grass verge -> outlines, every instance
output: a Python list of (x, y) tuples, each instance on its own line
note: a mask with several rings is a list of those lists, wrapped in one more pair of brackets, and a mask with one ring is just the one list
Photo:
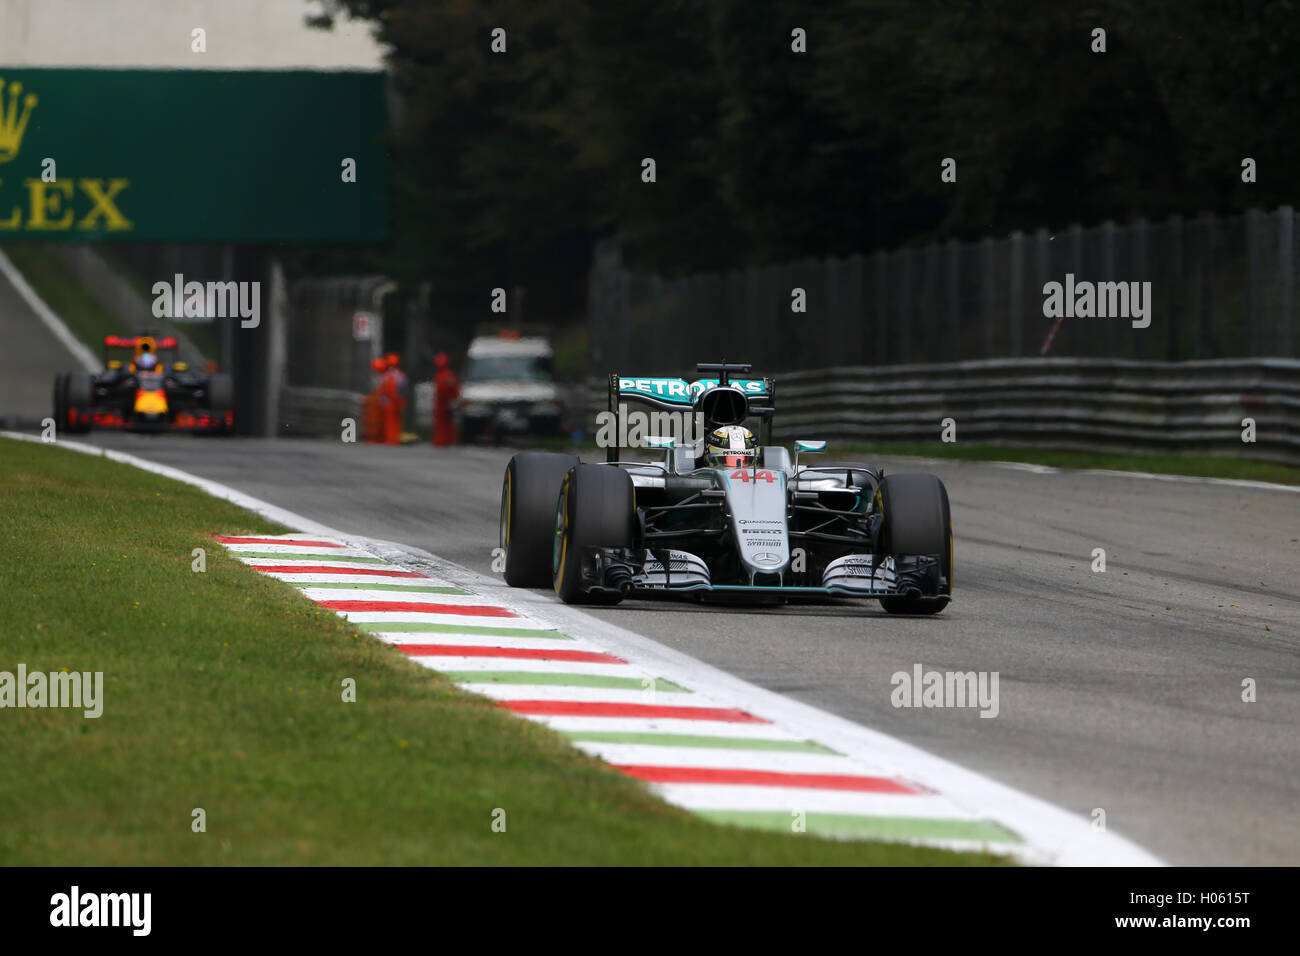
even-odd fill
[[(289, 588), (240, 564), (209, 538), (211, 532), (277, 533), (285, 530), (188, 486), (113, 462), (48, 446), (0, 439), (0, 578), (10, 583), (0, 593), (0, 671), (103, 671), (103, 714), (96, 720), (70, 709), (0, 709), (0, 863), (29, 865), (758, 864), (988, 864), (998, 858), (886, 843), (840, 842), (715, 825), (663, 803), (638, 784), (574, 750), (546, 728), (513, 717), (361, 633)], [(355, 678), (357, 702), (341, 702), (341, 681)], [(206, 572), (191, 570), (197, 547), (206, 548)], [(206, 813), (206, 832), (191, 831), (195, 808)], [(506, 812), (506, 833), (491, 830), (496, 808)]]

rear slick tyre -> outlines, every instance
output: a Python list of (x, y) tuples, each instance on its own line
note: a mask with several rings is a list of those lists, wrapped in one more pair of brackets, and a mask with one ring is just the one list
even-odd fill
[(580, 461), (576, 456), (556, 453), (527, 452), (514, 455), (508, 464), (503, 481), (500, 511), (499, 544), (504, 553), (504, 576), (510, 587), (531, 588), (547, 587), (552, 582), (552, 558), (557, 500), (564, 475)]

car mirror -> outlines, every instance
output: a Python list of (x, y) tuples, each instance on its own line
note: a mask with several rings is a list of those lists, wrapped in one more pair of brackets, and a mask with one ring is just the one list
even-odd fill
[(808, 453), (808, 454), (824, 452), (827, 446), (827, 442), (823, 440), (796, 440), (795, 445), (796, 454), (794, 464), (794, 471), (798, 473), (799, 457), (800, 453)]

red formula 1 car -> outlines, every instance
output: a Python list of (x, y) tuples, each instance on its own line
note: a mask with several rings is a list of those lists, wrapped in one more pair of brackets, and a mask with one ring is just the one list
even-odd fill
[(179, 431), (227, 433), (233, 430), (233, 382), (228, 374), (191, 372), (185, 362), (175, 361), (176, 339), (172, 337), (159, 338), (148, 334), (135, 337), (109, 336), (105, 337), (105, 369), (100, 373), (68, 372), (58, 374), (54, 386), (54, 417), (60, 432), (81, 434), (95, 428), (113, 428), (137, 431)]

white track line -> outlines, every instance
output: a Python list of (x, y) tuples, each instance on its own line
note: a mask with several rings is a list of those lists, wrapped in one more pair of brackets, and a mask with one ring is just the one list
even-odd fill
[(219, 542), (227, 549), (234, 553), (242, 555), (255, 554), (293, 554), (318, 553), (323, 560), (333, 561), (348, 557), (371, 557), (364, 550), (357, 548), (313, 548), (309, 545), (292, 543), (279, 545), (271, 544), (232, 544)]
[(310, 599), (317, 602), (333, 600), (390, 600), (395, 598), (402, 600), (439, 600), (470, 597), (467, 595), (450, 594), (431, 591), (403, 590), (399, 591), (377, 590), (362, 588), (316, 588), (305, 586), (298, 589)]
[(385, 575), (349, 575), (337, 573), (268, 572), (262, 571), (263, 574), (296, 586), (325, 583), (375, 583), (420, 584), (428, 586), (450, 586), (449, 582), (436, 579), (428, 579), (420, 577), (397, 577)]
[[(515, 623), (525, 620), (519, 616), (484, 616), (450, 613), (423, 612), (336, 611), (351, 623), (357, 624), (361, 623), (378, 625), (412, 623), (427, 623), (453, 625), (517, 627), (526, 628), (527, 623)], [(535, 629), (541, 629), (543, 625), (537, 624)], [(437, 641), (420, 641), (427, 643), (437, 643)], [(410, 632), (414, 633), (431, 633), (429, 632)]]
[(680, 734), (684, 735), (803, 741), (808, 739), (767, 723), (748, 723), (713, 721), (706, 722), (675, 718), (660, 718), (569, 716), (538, 717), (538, 721), (558, 731)]
[[(647, 680), (654, 676), (627, 664), (599, 663), (580, 661), (566, 661), (518, 659), (460, 658), (454, 666), (447, 666), (447, 670), (474, 672), (506, 671), (524, 673), (563, 673), (596, 677), (613, 677)], [(568, 648), (571, 642), (565, 642), (562, 646)], [(657, 693), (670, 693), (660, 689)]]
[[(504, 647), (546, 650), (555, 649), (600, 651), (600, 648), (587, 642), (549, 638), (532, 638), (508, 636), (486, 636), (450, 633), (416, 632), (369, 632), (371, 636), (385, 643), (394, 645), (435, 644), (471, 647)], [(522, 660), (477, 658), (481, 660), (495, 660), (504, 665), (495, 669), (513, 669)], [(612, 663), (606, 666), (624, 667), (628, 665)], [(553, 659), (548, 663), (552, 669), (555, 663)], [(511, 667), (504, 667), (507, 662)]]
[[(387, 570), (401, 570), (390, 565), (356, 560), (342, 560), (333, 556), (327, 559), (305, 559), (299, 558), (291, 559), (276, 557), (250, 557), (242, 556), (241, 561), (256, 569), (275, 567), (278, 568), (319, 567), (327, 565), (332, 568), (382, 571)], [(276, 571), (277, 576), (294, 573), (290, 571)], [(389, 597), (388, 600), (405, 600), (407, 599)]]
[[(575, 741), (575, 746), (611, 764), (673, 767), (680, 766), (761, 770), (770, 769), (773, 751), (597, 742)], [(840, 755), (805, 752), (780, 752), (784, 771), (798, 773), (862, 775), (871, 773), (870, 769)]]
[[(632, 688), (625, 689), (574, 685), (561, 685), (547, 684), (525, 685), (483, 681), (479, 682), (462, 682), (457, 685), (473, 693), (498, 700), (598, 701), (637, 704), (667, 704), (693, 706), (722, 706), (721, 704), (704, 702), (688, 691), (683, 692), (655, 691), (653, 695), (647, 690)], [(438, 670), (457, 670), (455, 666), (442, 663), (435, 663)], [(553, 669), (565, 668), (569, 662), (553, 662)]]
[[(373, 596), (361, 596), (361, 592), (351, 590), (314, 589), (312, 599), (320, 603), (347, 601), (382, 602), (394, 601), (406, 604), (427, 604), (431, 605), (477, 607), (484, 606), (483, 596), (471, 594), (430, 593), (412, 594), (385, 591), (375, 592)], [(376, 621), (394, 621), (403, 620), (413, 614), (423, 614), (428, 612), (392, 611), (359, 611), (347, 613), (358, 615), (373, 615)], [(511, 619), (503, 616), (490, 618), (485, 616), (482, 621), (497, 620), (506, 621)], [(473, 617), (478, 620), (475, 615), (457, 615), (453, 612), (446, 612), (463, 619)], [(426, 620), (423, 616), (415, 620)]]
[(691, 809), (795, 811), (850, 814), (869, 816), (974, 820), (984, 818), (960, 807), (941, 795), (908, 795), (880, 794), (787, 787), (693, 784), (650, 784), (651, 788), (670, 802)]
[(86, 372), (99, 372), (103, 366), (94, 353), (75, 336), (59, 316), (49, 307), (5, 254), (0, 250), (0, 272), (39, 319), (69, 352)]

